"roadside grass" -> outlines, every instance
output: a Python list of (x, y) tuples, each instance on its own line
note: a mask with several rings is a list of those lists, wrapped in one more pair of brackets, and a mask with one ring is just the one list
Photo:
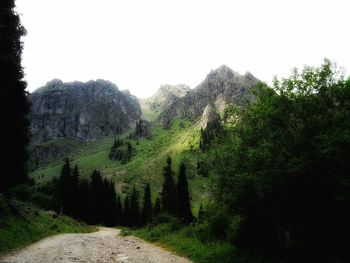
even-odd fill
[(174, 227), (173, 223), (164, 223), (151, 227), (147, 227), (133, 230), (124, 228), (122, 230), (122, 234), (127, 235), (133, 235), (154, 243), (166, 249), (177, 253), (180, 255), (188, 258), (195, 262), (202, 263), (213, 263), (211, 262), (219, 263), (240, 262), (237, 258), (233, 258), (237, 250), (235, 247), (226, 242), (202, 241), (196, 236), (196, 226), (188, 226), (180, 228)]
[(66, 216), (58, 216), (56, 219), (49, 215), (44, 211), (30, 204), (12, 200), (11, 203), (13, 204), (12, 208), (6, 206), (3, 198), (1, 198), (0, 203), (0, 254), (18, 248), (28, 245), (41, 239), (48, 236), (61, 233), (84, 233), (96, 231), (96, 228), (75, 220)]

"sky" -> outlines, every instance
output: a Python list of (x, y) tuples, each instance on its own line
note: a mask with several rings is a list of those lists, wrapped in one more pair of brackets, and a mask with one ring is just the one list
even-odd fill
[(122, 90), (127, 89), (140, 98), (148, 97), (154, 93), (161, 84), (187, 84), (193, 88), (201, 82), (211, 70), (223, 64), (243, 74), (248, 71), (260, 79), (270, 83), (273, 76), (288, 77), (294, 67), (301, 68), (305, 65), (318, 66), (322, 63), (324, 58), (328, 58), (345, 68), (346, 76), (350, 67), (350, 38), (349, 34), (350, 18), (350, 1), (346, 0), (211, 0), (46, 0), (17, 0), (17, 11), (21, 16), (21, 20), (27, 31), (27, 35), (23, 38), (24, 46), (22, 62), (29, 91), (33, 91), (52, 79), (57, 78), (65, 82), (104, 79), (112, 81)]

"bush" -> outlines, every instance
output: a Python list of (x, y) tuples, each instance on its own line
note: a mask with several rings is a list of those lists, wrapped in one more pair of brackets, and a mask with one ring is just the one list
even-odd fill
[(227, 235), (227, 231), (230, 223), (229, 216), (222, 211), (219, 211), (209, 219), (209, 225), (208, 223), (210, 233), (211, 233), (212, 238), (219, 240), (225, 240)]

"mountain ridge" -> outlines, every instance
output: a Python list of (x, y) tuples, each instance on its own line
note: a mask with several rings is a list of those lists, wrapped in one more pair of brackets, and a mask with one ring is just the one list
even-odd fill
[(243, 105), (252, 98), (250, 94), (251, 91), (255, 86), (260, 81), (249, 72), (242, 75), (234, 71), (225, 65), (223, 65), (218, 68), (210, 72), (202, 82), (193, 89), (190, 90), (186, 95), (181, 98), (177, 98), (166, 107), (164, 109), (159, 115), (157, 119), (157, 123), (167, 126), (173, 118), (183, 118), (191, 120), (194, 120), (198, 118), (203, 114), (205, 107), (210, 104), (214, 105), (217, 111), (223, 112), (227, 105), (232, 103), (234, 104)]

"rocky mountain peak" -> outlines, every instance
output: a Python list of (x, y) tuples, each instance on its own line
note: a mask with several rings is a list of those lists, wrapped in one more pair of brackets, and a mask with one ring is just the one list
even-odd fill
[(63, 83), (61, 80), (52, 80), (42, 87), (33, 92), (29, 97), (32, 105), (31, 109), (30, 118), (32, 133), (32, 141), (35, 145), (48, 139), (61, 138), (70, 138), (83, 141), (93, 140), (102, 136), (113, 136), (131, 128), (135, 127), (136, 122), (140, 119), (141, 113), (137, 98), (129, 94), (121, 92), (116, 85), (109, 81), (99, 79), (95, 81)]
[(158, 117), (158, 122), (162, 124), (167, 125), (176, 117), (194, 120), (202, 116), (205, 107), (210, 104), (215, 105), (217, 111), (221, 112), (231, 103), (240, 105), (245, 104), (247, 100), (251, 99), (250, 92), (256, 85), (260, 81), (251, 74), (242, 75), (234, 71), (225, 65), (221, 65), (218, 69), (212, 70), (200, 84), (192, 90), (188, 91), (186, 95), (173, 101), (168, 105), (164, 109)]

